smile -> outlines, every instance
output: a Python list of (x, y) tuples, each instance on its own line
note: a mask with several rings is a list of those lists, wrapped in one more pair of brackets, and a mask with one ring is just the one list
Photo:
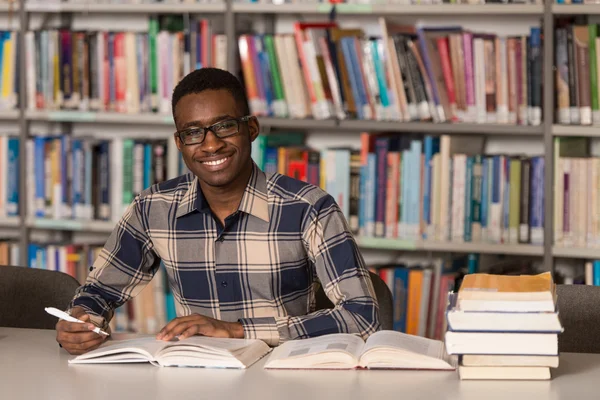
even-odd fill
[(219, 160), (211, 161), (202, 162), (202, 164), (206, 165), (215, 166), (223, 164), (224, 162), (228, 160), (228, 157), (224, 158)]

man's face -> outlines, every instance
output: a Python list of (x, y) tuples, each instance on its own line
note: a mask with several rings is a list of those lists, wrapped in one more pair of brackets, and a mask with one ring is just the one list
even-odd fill
[[(199, 144), (185, 145), (176, 134), (175, 141), (189, 170), (197, 176), (201, 182), (214, 187), (225, 187), (230, 185), (250, 168), (251, 144), (258, 135), (258, 123), (254, 118), (247, 122), (239, 121), (239, 133), (220, 139), (212, 132), (208, 131), (203, 142)], [(243, 116), (240, 111), (233, 96), (227, 90), (207, 90), (197, 94), (190, 94), (181, 98), (175, 108), (175, 120), (178, 131), (191, 127), (207, 127), (216, 123)]]

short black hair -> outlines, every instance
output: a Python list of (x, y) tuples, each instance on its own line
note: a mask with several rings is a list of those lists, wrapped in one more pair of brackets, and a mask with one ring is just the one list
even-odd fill
[(216, 68), (201, 68), (190, 73), (181, 80), (174, 89), (172, 97), (172, 111), (174, 119), (175, 117), (175, 108), (180, 99), (189, 94), (197, 94), (207, 90), (227, 90), (234, 98), (241, 112), (245, 116), (250, 114), (249, 105), (245, 91), (241, 83), (234, 75), (227, 71)]

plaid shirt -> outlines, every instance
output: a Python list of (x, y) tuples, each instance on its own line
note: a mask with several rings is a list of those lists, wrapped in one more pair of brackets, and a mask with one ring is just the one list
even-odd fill
[[(371, 281), (363, 260), (340, 209), (332, 197), (316, 187), (279, 174), (267, 176), (253, 163), (253, 170), (238, 210), (226, 219), (224, 227), (214, 218), (193, 174), (189, 174), (155, 185), (141, 193), (128, 208), (111, 235), (93, 266), (85, 284), (79, 288), (69, 307), (80, 306), (87, 310), (97, 324), (106, 325), (114, 310), (138, 294), (152, 278), (163, 261), (175, 300), (177, 316), (185, 316), (195, 313), (226, 321), (239, 321), (243, 326), (246, 338), (258, 338), (273, 346), (290, 339), (312, 337), (332, 333), (356, 333), (365, 338), (380, 328), (378, 308)], [(315, 294), (321, 283), (335, 308), (315, 312)]]

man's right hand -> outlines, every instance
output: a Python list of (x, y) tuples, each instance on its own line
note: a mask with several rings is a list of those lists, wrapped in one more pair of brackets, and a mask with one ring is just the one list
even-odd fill
[(71, 315), (75, 318), (84, 321), (84, 323), (72, 322), (61, 320), (56, 324), (56, 328), (57, 334), (56, 339), (59, 344), (72, 355), (79, 355), (95, 349), (101, 345), (106, 340), (107, 336), (96, 333), (92, 331), (96, 326), (90, 322), (90, 316), (81, 307), (76, 307), (72, 309)]

